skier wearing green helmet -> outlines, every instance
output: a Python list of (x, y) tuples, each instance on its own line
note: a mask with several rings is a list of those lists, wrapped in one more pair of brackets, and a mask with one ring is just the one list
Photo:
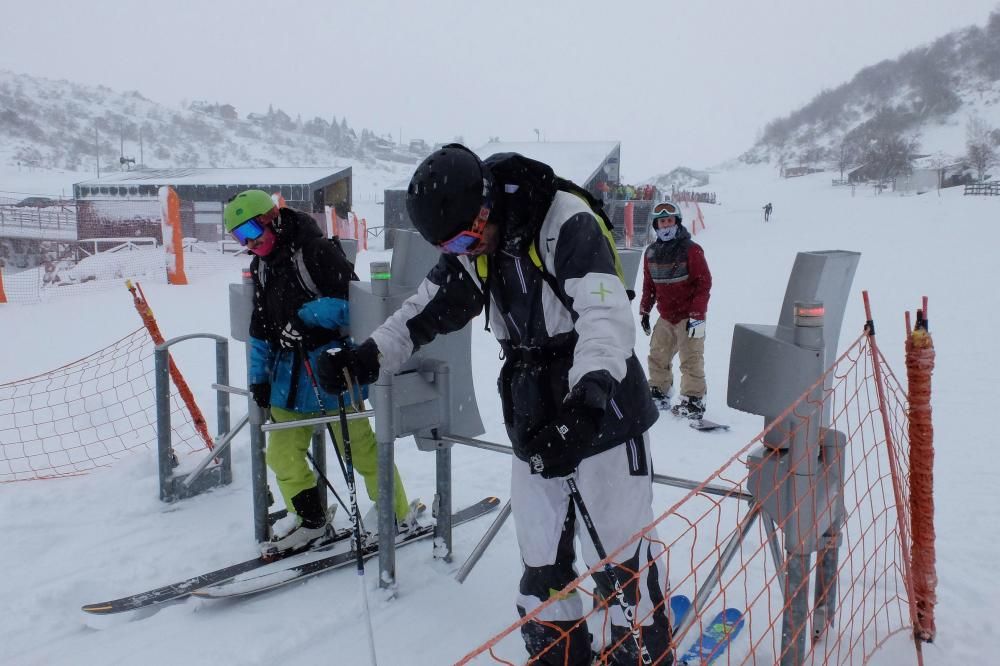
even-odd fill
[[(253, 311), (250, 324), (248, 381), (253, 400), (278, 423), (318, 416), (321, 409), (302, 357), (303, 353), (313, 365), (324, 351), (354, 346), (347, 333), (349, 283), (354, 277), (353, 267), (336, 239), (327, 240), (311, 215), (286, 207), (278, 207), (267, 193), (261, 190), (244, 190), (226, 203), (223, 214), (226, 231), (254, 256), (249, 269), (254, 283)], [(305, 459), (314, 430), (312, 425), (269, 432), (266, 457), (289, 512), (298, 515), (298, 524), (289, 532), (262, 545), (263, 554), (304, 549), (324, 539), (328, 525), (315, 475)], [(368, 419), (351, 419), (348, 427), (355, 469), (363, 476), (369, 496), (374, 503), (377, 497), (376, 441)], [(395, 511), (400, 530), (413, 526), (419, 502), (409, 505), (398, 470), (395, 471)], [(338, 404), (338, 395), (320, 390), (324, 407)], [(337, 449), (344, 450), (339, 433), (335, 427)]]

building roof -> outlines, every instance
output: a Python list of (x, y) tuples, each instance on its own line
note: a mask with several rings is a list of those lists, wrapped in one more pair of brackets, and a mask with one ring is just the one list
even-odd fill
[(584, 187), (602, 166), (611, 153), (620, 147), (620, 142), (605, 141), (603, 142), (507, 142), (489, 143), (473, 150), (483, 159), (500, 152), (515, 152), (547, 164), (552, 167), (558, 176), (568, 179)]
[(350, 167), (333, 166), (331, 167), (272, 167), (250, 168), (188, 168), (142, 169), (131, 171), (111, 172), (99, 178), (74, 183), (81, 186), (122, 185), (226, 185), (277, 184), (312, 184), (343, 174), (350, 173)]

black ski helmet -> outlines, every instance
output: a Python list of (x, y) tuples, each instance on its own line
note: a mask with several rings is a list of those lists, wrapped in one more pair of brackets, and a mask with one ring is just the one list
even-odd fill
[(428, 242), (437, 245), (470, 228), (483, 206), (492, 207), (492, 180), (489, 170), (472, 150), (460, 144), (454, 143), (444, 146), (427, 157), (416, 169), (408, 187), (406, 205), (408, 214), (415, 228)]

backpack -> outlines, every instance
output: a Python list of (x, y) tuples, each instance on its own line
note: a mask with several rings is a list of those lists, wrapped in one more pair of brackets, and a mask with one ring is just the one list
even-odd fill
[[(612, 233), (614, 227), (601, 202), (589, 192), (572, 181), (556, 176), (550, 166), (516, 153), (501, 153), (487, 158), (484, 162), (490, 169), (498, 188), (503, 187), (506, 195), (520, 197), (519, 204), (536, 216), (544, 216), (556, 192), (561, 191), (570, 193), (582, 199), (599, 223), (613, 255), (616, 273), (624, 286), (630, 301), (635, 298), (635, 290), (628, 289), (620, 259)], [(554, 277), (546, 269), (537, 250), (540, 228), (533, 231), (534, 236), (528, 248), (528, 255), (535, 267), (540, 270), (545, 281), (568, 309), (568, 305)], [(477, 276), (484, 285), (488, 277), (488, 259), (484, 254), (476, 258)], [(512, 192), (508, 183), (516, 180), (517, 184)]]
[[(295, 267), (299, 285), (314, 299), (322, 296), (306, 265), (303, 253), (302, 248), (298, 247), (293, 254), (292, 260)], [(355, 265), (349, 260), (337, 235), (332, 237), (326, 240), (334, 245), (341, 255), (343, 255), (345, 260), (352, 268), (350, 281), (359, 281), (359, 277), (353, 269)]]

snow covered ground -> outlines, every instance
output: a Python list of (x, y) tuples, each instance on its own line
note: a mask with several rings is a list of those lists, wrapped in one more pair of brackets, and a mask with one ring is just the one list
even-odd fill
[[(717, 191), (721, 205), (703, 207), (708, 227), (695, 238), (704, 246), (715, 279), (708, 319), (707, 358), (709, 417), (733, 424), (730, 433), (700, 434), (667, 417), (652, 428), (656, 471), (693, 479), (704, 478), (761, 430), (761, 418), (731, 410), (724, 404), (733, 323), (775, 324), (796, 251), (840, 249), (862, 252), (840, 346), (855, 338), (865, 321), (860, 290), (870, 290), (880, 344), (898, 376), (903, 377), (903, 314), (927, 295), (937, 354), (934, 386), (939, 597), (937, 613), (938, 641), (924, 650), (927, 665), (994, 662), (1000, 579), (993, 564), (1000, 513), (997, 448), (991, 414), (999, 397), (997, 353), (989, 348), (1000, 324), (1000, 293), (995, 276), (1000, 235), (1000, 199), (963, 197), (959, 190), (909, 197), (830, 187), (830, 173), (779, 181), (773, 168), (759, 167), (713, 174), (709, 189)], [(79, 478), (0, 485), (0, 532), (9, 536), (0, 553), (0, 596), (5, 608), (0, 626), (0, 664), (262, 664), (366, 663), (367, 656), (357, 579), (350, 571), (335, 572), (267, 595), (231, 603), (188, 600), (139, 619), (99, 622), (80, 613), (79, 605), (137, 592), (254, 555), (247, 437), (241, 434), (234, 446), (234, 484), (170, 506), (157, 500), (157, 474), (153, 452), (140, 452), (110, 467)], [(516, 619), (513, 601), (520, 569), (513, 527), (509, 521), (463, 586), (451, 577), (489, 524), (484, 520), (455, 529), (455, 562), (432, 561), (429, 546), (412, 546), (397, 552), (398, 598), (387, 602), (374, 587), (373, 564), (367, 579), (380, 664), (447, 664), (455, 661)], [(0, 306), (3, 346), (0, 383), (52, 369), (103, 347), (141, 325), (127, 293), (122, 288), (39, 304)], [(166, 337), (195, 332), (229, 333), (227, 283), (239, 280), (235, 272), (197, 278), (187, 287), (143, 286)], [(508, 498), (509, 460), (490, 452), (457, 447), (453, 453), (456, 508), (489, 494)], [(505, 441), (495, 390), (498, 348), (480, 324), (473, 324), (473, 365), (487, 440)], [(212, 414), (213, 346), (191, 342), (177, 348), (177, 359), (206, 414)], [(397, 443), (397, 460), (410, 496), (433, 497), (434, 459), (406, 440)], [(874, 664), (912, 663), (913, 651), (899, 638), (874, 657)], [(679, 490), (657, 487), (655, 509), (664, 510), (679, 498)], [(234, 342), (231, 377), (244, 377), (242, 354)], [(373, 250), (358, 259), (363, 280), (370, 260), (386, 254)], [(761, 207), (770, 200), (775, 205), (770, 224), (763, 224)], [(645, 360), (649, 339), (639, 334), (636, 353)], [(373, 227), (379, 207), (364, 211)], [(234, 400), (234, 422), (244, 411)]]

